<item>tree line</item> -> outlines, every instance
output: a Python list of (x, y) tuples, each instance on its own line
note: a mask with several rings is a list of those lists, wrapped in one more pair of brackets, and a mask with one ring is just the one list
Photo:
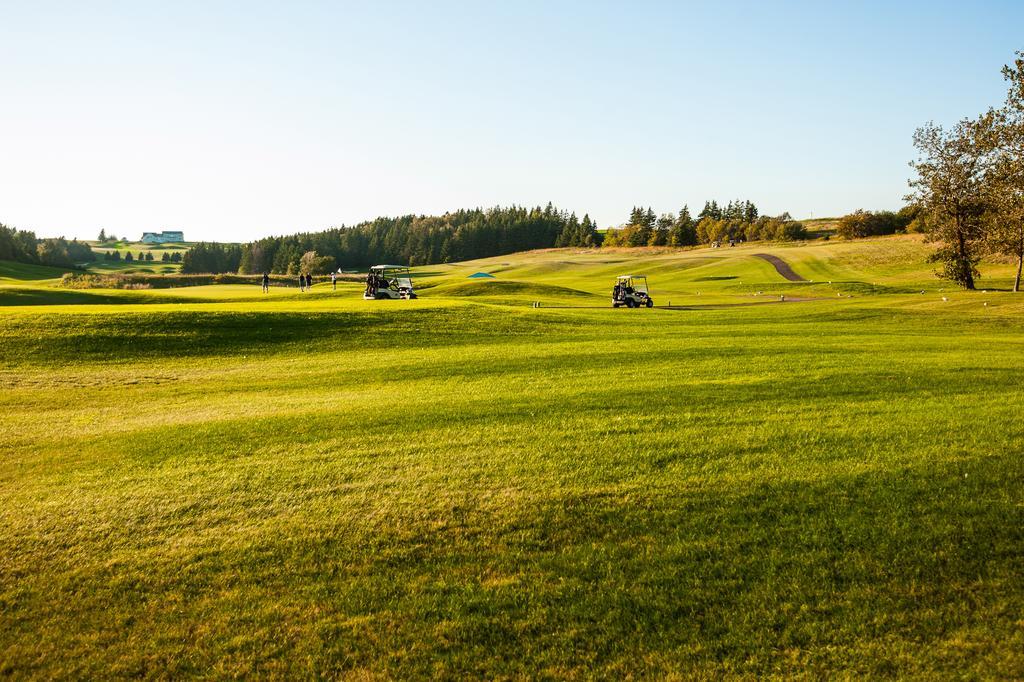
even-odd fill
[[(137, 256), (133, 255), (130, 251), (125, 252), (123, 258), (117, 249), (109, 251), (103, 252), (103, 260), (109, 262), (131, 262), (135, 261), (144, 262), (154, 262), (155, 258), (152, 252), (147, 251), (143, 252), (140, 251)], [(179, 252), (171, 253), (164, 251), (161, 256), (160, 261), (166, 263), (174, 263), (181, 262), (184, 256)]]
[(836, 235), (849, 239), (888, 235), (904, 232), (917, 232), (922, 231), (923, 227), (919, 219), (921, 211), (919, 206), (912, 204), (901, 208), (898, 212), (888, 211), (871, 212), (860, 209), (839, 219), (836, 228)]
[(977, 266), (983, 256), (996, 254), (1013, 258), (1016, 264), (1014, 291), (1019, 291), (1024, 260), (1024, 52), (1017, 52), (1013, 65), (1004, 66), (1002, 73), (1009, 87), (1003, 106), (993, 108), (973, 119), (963, 119), (949, 130), (931, 122), (916, 130), (913, 140), (919, 156), (911, 165), (917, 175), (910, 182), (911, 192), (906, 198), (919, 206), (919, 219), (928, 239), (940, 245), (932, 259), (941, 265), (940, 275), (968, 289), (974, 289), (979, 275)]
[(793, 240), (807, 238), (806, 228), (787, 213), (777, 217), (762, 216), (754, 203), (747, 201), (731, 201), (723, 208), (715, 201), (705, 202), (704, 208), (696, 217), (692, 217), (688, 206), (684, 205), (677, 215), (667, 214), (657, 216), (651, 208), (634, 207), (625, 228), (607, 231), (603, 242), (605, 246), (690, 246), (701, 244), (763, 240)]
[(63, 267), (74, 267), (78, 264), (95, 261), (96, 256), (89, 245), (73, 239), (69, 241), (62, 237), (38, 239), (34, 232), (22, 230), (0, 224), (0, 259), (25, 263)]
[[(539, 248), (621, 246), (688, 246), (728, 239), (801, 239), (800, 225), (785, 215), (775, 219), (761, 216), (752, 201), (731, 201), (723, 207), (711, 200), (695, 219), (685, 205), (678, 215), (657, 216), (651, 208), (634, 208), (625, 227), (601, 231), (587, 213), (582, 218), (551, 205), (528, 208), (519, 206), (465, 209), (438, 216), (412, 215), (378, 218), (355, 225), (314, 232), (266, 238), (242, 245), (200, 242), (182, 254), (162, 254), (162, 261), (182, 262), (182, 273), (296, 274), (301, 273), (319, 274), (338, 269), (363, 269), (373, 264), (390, 263), (414, 266), (477, 259)], [(96, 260), (96, 254), (84, 243), (62, 240), (37, 240), (32, 233), (5, 228), (0, 238), (0, 259), (63, 265)], [(112, 250), (101, 255), (107, 261), (152, 261), (153, 255), (143, 251), (137, 256)], [(114, 237), (101, 230), (100, 238), (107, 243)]]
[(194, 245), (181, 256), (181, 273), (235, 273), (240, 272), (240, 268), (243, 248), (239, 245), (202, 242)]
[(411, 215), (378, 218), (349, 227), (344, 226), (323, 231), (265, 238), (240, 246), (208, 243), (196, 244), (183, 257), (182, 272), (223, 272), (292, 274), (340, 269), (362, 269), (375, 264), (390, 263), (414, 266), (468, 260), (554, 246), (591, 246), (599, 243), (596, 226), (587, 214), (580, 220), (575, 214), (560, 210), (549, 203), (546, 207), (527, 208), (518, 206), (460, 210), (439, 216)]
[(657, 216), (651, 208), (634, 208), (625, 227), (601, 232), (587, 213), (581, 219), (574, 213), (558, 209), (552, 204), (530, 208), (519, 206), (465, 209), (438, 216), (413, 215), (381, 217), (352, 226), (343, 226), (323, 231), (265, 238), (242, 245), (199, 243), (183, 255), (182, 273), (267, 273), (290, 275), (301, 273), (319, 274), (338, 269), (364, 269), (373, 264), (390, 263), (413, 266), (470, 260), (541, 248), (620, 246), (689, 246), (723, 240), (798, 239), (807, 236), (803, 226), (786, 215), (773, 218), (762, 216), (751, 201), (731, 201), (723, 207), (711, 200), (695, 219), (686, 206), (676, 215)]

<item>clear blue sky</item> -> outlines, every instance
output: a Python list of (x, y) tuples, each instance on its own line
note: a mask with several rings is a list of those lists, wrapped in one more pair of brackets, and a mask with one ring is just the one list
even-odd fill
[(382, 214), (435, 213), (461, 207), (547, 203), (594, 216), (602, 226), (622, 223), (634, 204), (651, 205), (658, 213), (702, 205), (704, 199), (750, 198), (770, 214), (787, 210), (799, 217), (833, 215), (859, 208), (897, 208), (905, 191), (913, 128), (930, 119), (946, 124), (999, 103), (1005, 93), (999, 70), (1024, 43), (1024, 2), (504, 2), (54, 2), (0, 0), (0, 222), (51, 235), (93, 237), (100, 227), (134, 239), (148, 229), (183, 229), (189, 239), (239, 240), (355, 222)]

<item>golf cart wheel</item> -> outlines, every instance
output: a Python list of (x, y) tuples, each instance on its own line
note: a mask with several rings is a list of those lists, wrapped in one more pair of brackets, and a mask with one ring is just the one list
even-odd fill
[(652, 299), (647, 299), (646, 303), (646, 307), (648, 308), (652, 308), (654, 306), (653, 301)]
[(613, 302), (612, 305), (613, 308), (617, 308), (620, 307), (620, 303), (616, 302)]
[(636, 307), (636, 306), (635, 302), (631, 299), (626, 299), (626, 304), (627, 308), (632, 308)]

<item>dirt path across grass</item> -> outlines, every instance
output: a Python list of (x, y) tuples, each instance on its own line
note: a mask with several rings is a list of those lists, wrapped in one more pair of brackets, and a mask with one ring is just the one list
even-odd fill
[(753, 255), (767, 261), (773, 265), (779, 274), (789, 281), (798, 282), (803, 282), (808, 280), (794, 272), (790, 265), (779, 257), (769, 254), (759, 253)]

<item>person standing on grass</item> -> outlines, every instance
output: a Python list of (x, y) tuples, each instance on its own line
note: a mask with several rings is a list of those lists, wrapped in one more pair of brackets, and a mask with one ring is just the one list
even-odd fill
[(305, 275), (300, 273), (299, 276), (299, 280), (300, 292), (304, 292), (305, 290)]
[(262, 276), (262, 289), (263, 293), (268, 293), (269, 289), (269, 274), (265, 271)]
[(311, 291), (313, 283), (312, 280), (312, 275), (307, 273), (306, 278), (306, 286), (307, 292)]
[(337, 282), (336, 273), (332, 272), (331, 275), (332, 290), (336, 291), (336, 280)]

